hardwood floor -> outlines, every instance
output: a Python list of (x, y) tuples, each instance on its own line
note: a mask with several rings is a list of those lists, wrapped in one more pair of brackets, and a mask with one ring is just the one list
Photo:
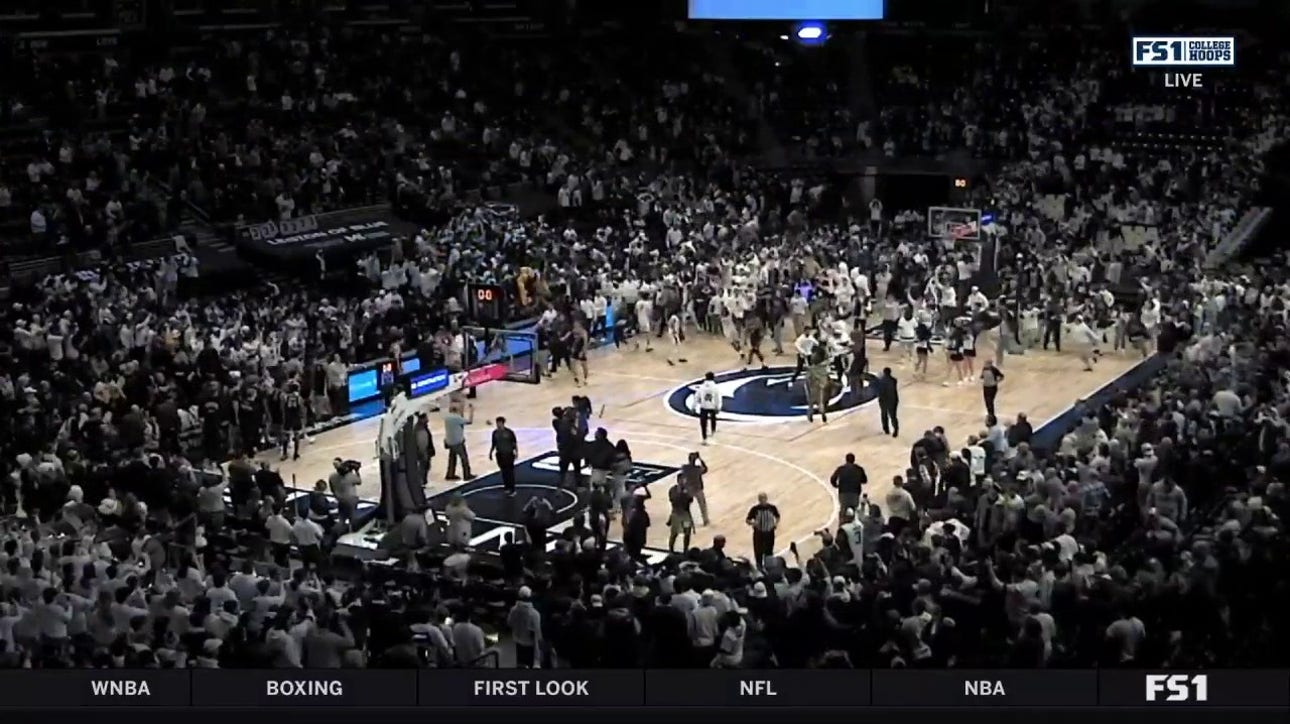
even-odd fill
[[(682, 354), (689, 362), (669, 366), (663, 349), (652, 352), (606, 349), (592, 352), (590, 384), (577, 389), (566, 371), (539, 385), (499, 382), (481, 387), (475, 405), (475, 423), (468, 430), (468, 447), (476, 476), (496, 470), (487, 453), (492, 418), (503, 414), (518, 434), (521, 458), (554, 450), (550, 408), (568, 404), (573, 394), (589, 395), (596, 412), (590, 427), (606, 427), (612, 439), (627, 439), (636, 460), (680, 466), (691, 451), (699, 451), (711, 469), (705, 484), (711, 524), (697, 529), (695, 544), (706, 545), (716, 534), (725, 534), (732, 554), (751, 554), (751, 536), (743, 519), (759, 493), (764, 491), (783, 514), (776, 545), (785, 549), (792, 540), (811, 550), (816, 531), (835, 524), (839, 510), (828, 476), (850, 451), (868, 471), (870, 498), (881, 502), (894, 475), (904, 473), (910, 445), (924, 430), (943, 425), (951, 441), (961, 441), (984, 428), (984, 409), (979, 383), (942, 387), (946, 364), (939, 350), (932, 353), (930, 381), (913, 381), (912, 367), (871, 340), (869, 355), (873, 372), (889, 365), (900, 382), (900, 438), (881, 433), (876, 402), (867, 402), (831, 415), (828, 424), (808, 423), (803, 415), (720, 422), (720, 431), (712, 444), (701, 446), (697, 420), (670, 406), (686, 396), (674, 391), (710, 372), (738, 371), (742, 365), (728, 345), (714, 338), (701, 336), (686, 343)], [(1001, 419), (1010, 420), (1025, 411), (1036, 428), (1131, 368), (1139, 359), (1134, 355), (1104, 357), (1092, 372), (1084, 372), (1074, 354), (1035, 351), (1006, 358), (1002, 367), (1006, 377), (996, 404)], [(329, 475), (334, 456), (363, 461), (361, 495), (374, 499), (380, 496), (374, 442), (379, 420), (372, 418), (321, 434), (302, 450), (301, 460), (281, 462), (280, 472), (301, 488)], [(749, 376), (758, 386), (738, 394), (746, 411), (766, 401), (782, 414), (788, 388), (787, 371), (768, 381)], [(667, 547), (667, 480), (652, 486), (650, 546)], [(441, 453), (432, 466), (430, 493), (441, 493), (456, 484), (443, 481), (445, 458)], [(774, 365), (792, 366), (794, 359), (787, 355), (768, 360)], [(993, 341), (982, 340), (981, 355), (993, 353)], [(437, 441), (442, 435), (442, 424), (432, 426)]]

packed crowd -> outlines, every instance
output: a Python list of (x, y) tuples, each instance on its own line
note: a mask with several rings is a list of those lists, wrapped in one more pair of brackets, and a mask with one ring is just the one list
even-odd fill
[[(1127, 154), (1081, 136), (1071, 109), (1095, 106), (1105, 68), (1075, 53), (1070, 71), (1007, 86), (1015, 113), (994, 129), (988, 103), (961, 103), (943, 127), (892, 115), (872, 127), (891, 154), (934, 150), (960, 136), (1011, 161), (975, 193), (977, 206), (995, 210), (999, 266), (991, 271), (953, 246), (927, 242), (925, 217), (856, 207), (826, 182), (751, 169), (731, 159), (751, 144), (724, 82), (679, 45), (664, 83), (623, 57), (625, 99), (605, 94), (604, 59), (556, 54), (529, 66), (510, 53), (487, 59), (521, 71), (507, 89), (469, 85), (509, 77), (473, 67), (474, 56), (441, 46), (419, 70), (451, 68), (442, 83), (396, 84), (388, 70), (428, 49), (424, 37), (374, 44), (347, 33), (274, 36), (254, 48), (228, 43), (210, 68), (108, 69), (81, 89), (112, 102), (133, 88), (142, 112), (116, 161), (118, 173), (165, 175), (175, 200), (198, 203), (220, 221), (287, 216), (392, 196), (454, 197), (461, 169), (475, 168), (481, 180), (524, 179), (555, 195), (557, 213), (533, 221), (474, 207), (361, 264), (347, 290), (273, 286), (196, 300), (180, 293), (181, 266), (172, 260), (86, 277), (53, 277), (2, 314), (13, 335), (0, 379), (6, 525), (0, 560), (0, 662), (10, 666), (442, 666), (475, 664), (491, 644), (481, 624), (508, 635), (520, 665), (615, 666), (1191, 666), (1262, 662), (1287, 635), (1266, 601), (1283, 601), (1287, 589), (1270, 568), (1283, 552), (1286, 380), (1279, 377), (1288, 289), (1280, 277), (1246, 279), (1201, 271), (1204, 254), (1232, 228), (1260, 171), (1258, 157), (1286, 122), (1275, 108), (1225, 154), (1161, 158)], [(754, 566), (726, 555), (722, 539), (646, 569), (575, 522), (550, 554), (509, 540), (496, 573), (427, 550), (416, 573), (373, 569), (344, 580), (327, 566), (282, 567), (281, 545), (311, 550), (331, 545), (332, 510), (281, 505), (281, 478), (241, 461), (220, 472), (224, 459), (274, 443), (295, 413), (312, 420), (343, 413), (342, 385), (348, 363), (409, 350), (453, 364), (460, 284), (485, 280), (514, 288), (522, 312), (551, 301), (556, 330), (668, 290), (695, 321), (743, 316), (742, 296), (767, 291), (773, 304), (756, 305), (772, 335), (796, 312), (784, 282), (815, 278), (827, 304), (806, 314), (879, 322), (894, 314), (966, 307), (970, 287), (997, 280), (1000, 313), (1020, 339), (1028, 323), (1096, 322), (1110, 347), (1116, 321), (1139, 324), (1167, 360), (1163, 375), (1089, 413), (1055, 451), (1031, 448), (1029, 424), (997, 425), (961, 445), (930, 432), (913, 443), (909, 473), (887, 500), (850, 511), (812, 557)], [(591, 136), (547, 140), (502, 129), (523, 128), (533, 105)], [(884, 113), (923, 112), (927, 93), (975, 96), (959, 78), (912, 78), (922, 90)], [(224, 126), (207, 119), (205, 107), (254, 108), (255, 121)], [(885, 136), (883, 123), (903, 132), (928, 127), (945, 138)], [(448, 147), (484, 161), (440, 164)], [(274, 545), (247, 549), (238, 532), (255, 532)], [(784, 107), (816, 108), (808, 97)], [(1039, 209), (1040, 193), (1060, 201)]]

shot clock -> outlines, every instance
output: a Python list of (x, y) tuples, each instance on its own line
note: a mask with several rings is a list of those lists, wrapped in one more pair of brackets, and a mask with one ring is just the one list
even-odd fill
[(468, 284), (467, 289), (467, 298), (468, 308), (473, 318), (481, 322), (498, 322), (503, 321), (503, 313), (505, 298), (503, 288), (497, 285), (483, 284)]

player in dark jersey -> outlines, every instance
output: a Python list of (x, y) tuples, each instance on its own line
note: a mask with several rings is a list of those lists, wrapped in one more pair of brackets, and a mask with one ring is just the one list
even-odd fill
[(243, 452), (252, 457), (258, 452), (263, 436), (264, 419), (265, 413), (263, 401), (256, 387), (249, 387), (243, 391), (235, 407)]
[(301, 439), (303, 435), (305, 411), (305, 401), (299, 390), (299, 384), (292, 379), (282, 397), (282, 410), (283, 428), (280, 440), (281, 456), (283, 460), (287, 460), (288, 450), (288, 445), (292, 444), (292, 460), (298, 460), (300, 456), (299, 452)]

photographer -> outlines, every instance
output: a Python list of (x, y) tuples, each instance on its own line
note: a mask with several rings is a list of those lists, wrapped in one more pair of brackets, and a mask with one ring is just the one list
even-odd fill
[(330, 476), (328, 481), (330, 491), (337, 500), (339, 521), (352, 530), (353, 526), (353, 520), (359, 499), (358, 489), (361, 484), (361, 478), (359, 472), (361, 465), (358, 461), (333, 459), (334, 472)]

